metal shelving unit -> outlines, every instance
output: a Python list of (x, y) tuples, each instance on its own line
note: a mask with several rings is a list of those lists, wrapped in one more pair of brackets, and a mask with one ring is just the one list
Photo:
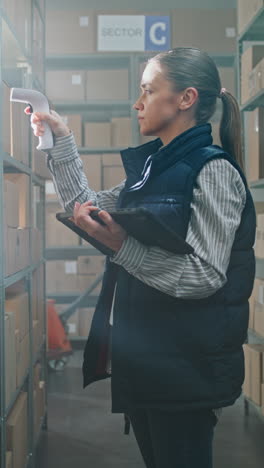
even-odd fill
[[(262, 7), (240, 35), (237, 40), (238, 69), (237, 84), (239, 98), (241, 95), (241, 55), (248, 42), (254, 43), (263, 42), (264, 40), (264, 7)], [(249, 158), (247, 146), (248, 142), (248, 138), (246, 130), (247, 126), (247, 121), (246, 112), (252, 111), (258, 107), (264, 106), (264, 90), (260, 90), (256, 95), (251, 97), (246, 103), (240, 106), (242, 118), (244, 141), (245, 167), (248, 168)], [(258, 180), (250, 184), (250, 188), (255, 202), (264, 202), (264, 179)], [(264, 422), (264, 416), (260, 407), (257, 405), (249, 398), (244, 395), (245, 414), (248, 415), (251, 408)], [(264, 344), (264, 337), (258, 334), (254, 330), (248, 329), (248, 344)], [(256, 277), (264, 277), (264, 259), (256, 258)]]
[[(0, 431), (1, 435), (0, 468), (6, 468), (6, 449), (7, 445), (6, 430), (7, 419), (21, 391), (26, 389), (28, 396), (28, 426), (25, 430), (28, 436), (27, 468), (36, 468), (35, 451), (37, 440), (34, 433), (34, 404), (33, 393), (34, 379), (33, 370), (36, 363), (41, 361), (44, 371), (43, 380), (46, 380), (46, 330), (44, 328), (43, 341), (36, 354), (32, 353), (34, 349), (33, 336), (33, 309), (32, 298), (33, 274), (40, 268), (44, 268), (45, 263), (44, 256), (44, 242), (42, 246), (42, 256), (37, 261), (33, 261), (32, 242), (32, 235), (30, 229), (29, 238), (30, 250), (28, 264), (25, 268), (9, 276), (5, 276), (5, 257), (6, 253), (4, 235), (0, 235), (0, 367)], [(21, 381), (11, 397), (10, 402), (6, 405), (5, 387), (6, 383), (5, 328), (5, 300), (7, 288), (14, 287), (18, 282), (23, 283), (23, 287), (29, 298), (29, 365)], [(6, 80), (10, 86), (32, 87), (36, 81), (32, 66), (31, 33), (33, 29), (33, 9), (37, 8), (44, 24), (45, 11), (42, 11), (37, 0), (29, 0), (28, 6), (31, 17), (27, 39), (23, 45), (15, 28), (4, 9), (2, 0), (0, 0), (0, 39), (1, 81)], [(0, 185), (2, 192), (0, 203), (0, 225), (4, 226), (4, 204), (3, 199), (4, 173), (27, 174), (29, 183), (29, 192), (28, 209), (33, 205), (33, 186), (38, 186), (40, 195), (41, 222), (42, 233), (44, 232), (45, 222), (44, 214), (45, 192), (45, 185), (43, 179), (33, 173), (31, 152), (29, 148), (29, 161), (27, 165), (15, 159), (8, 154), (4, 152), (1, 137), (0, 150)], [(44, 300), (40, 311), (45, 315), (45, 305)], [(30, 226), (34, 218), (30, 209)], [(1, 86), (0, 98), (3, 102), (3, 90)], [(18, 74), (21, 70), (21, 77), (18, 82)], [(1, 120), (1, 133), (4, 127)], [(43, 280), (43, 288), (45, 291), (45, 284)], [(43, 420), (46, 420), (46, 413)]]

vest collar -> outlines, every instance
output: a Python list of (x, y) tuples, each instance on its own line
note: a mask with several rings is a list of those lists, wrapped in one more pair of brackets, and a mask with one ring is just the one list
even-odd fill
[(208, 146), (212, 144), (211, 128), (211, 124), (203, 124), (191, 128), (176, 137), (166, 146), (162, 146), (162, 142), (159, 138), (143, 145), (133, 148), (129, 148), (121, 152), (121, 155), (126, 174), (136, 181), (142, 174), (147, 159), (151, 156), (152, 169), (151, 170), (152, 174), (158, 173), (173, 165), (192, 151)]

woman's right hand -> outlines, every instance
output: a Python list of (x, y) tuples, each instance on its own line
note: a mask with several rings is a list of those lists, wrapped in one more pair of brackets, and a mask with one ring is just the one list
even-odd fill
[(55, 137), (60, 137), (69, 135), (71, 132), (70, 130), (64, 122), (59, 114), (53, 110), (50, 111), (50, 113), (43, 113), (39, 112), (31, 113), (30, 107), (25, 108), (25, 112), (27, 115), (31, 115), (31, 126), (34, 132), (35, 136), (39, 137), (44, 135), (44, 127), (42, 122), (46, 122), (49, 126)]

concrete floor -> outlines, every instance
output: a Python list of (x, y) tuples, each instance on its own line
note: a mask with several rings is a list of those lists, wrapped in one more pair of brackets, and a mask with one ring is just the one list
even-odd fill
[[(110, 411), (110, 381), (99, 382), (90, 386), (87, 390), (82, 390), (81, 370), (81, 353), (77, 351), (63, 372), (50, 374), (49, 389), (48, 431), (43, 433), (38, 447), (36, 467), (44, 468), (144, 468), (132, 431), (129, 436), (123, 435), (123, 415), (113, 415)], [(253, 407), (248, 414), (245, 418), (243, 398), (242, 398), (232, 407), (224, 410), (222, 417), (216, 428), (214, 450), (214, 468), (264, 468), (264, 416), (262, 419)]]

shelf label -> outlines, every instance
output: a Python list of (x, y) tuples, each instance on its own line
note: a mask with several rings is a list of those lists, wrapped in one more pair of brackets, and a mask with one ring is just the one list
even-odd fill
[(77, 330), (77, 328), (76, 324), (72, 323), (68, 323), (68, 330), (70, 334), (75, 334)]
[(154, 16), (132, 15), (98, 15), (98, 51), (161, 51), (169, 49), (170, 45), (170, 21), (169, 16)]
[(65, 264), (65, 273), (68, 274), (77, 274), (77, 262), (75, 261), (66, 261)]
[(72, 85), (81, 85), (81, 75), (73, 74), (72, 77)]
[(89, 17), (87, 16), (81, 16), (80, 15), (79, 20), (80, 27), (88, 27), (89, 25)]
[(225, 34), (227, 38), (235, 38), (236, 36), (236, 29), (233, 27), (227, 27), (225, 30)]

